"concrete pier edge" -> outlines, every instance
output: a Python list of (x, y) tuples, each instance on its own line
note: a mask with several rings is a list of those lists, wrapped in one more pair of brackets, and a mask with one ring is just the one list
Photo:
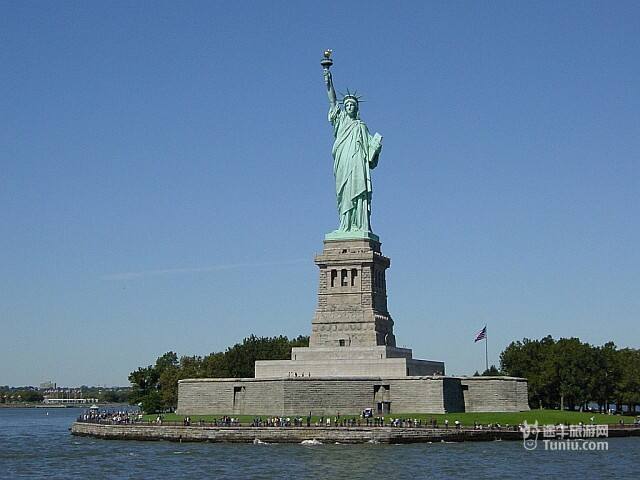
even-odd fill
[[(216, 427), (157, 425), (110, 425), (76, 422), (71, 426), (71, 434), (79, 436), (88, 436), (103, 439), (156, 441), (161, 440), (177, 442), (248, 443), (253, 443), (256, 439), (266, 443), (300, 443), (305, 440), (315, 440), (328, 444), (336, 443), (347, 444), (378, 443), (385, 444), (444, 442), (518, 440), (522, 441), (522, 435), (519, 431), (490, 429), (477, 430), (473, 429), (435, 428), (414, 427), (410, 428), (392, 427)], [(618, 428), (609, 425), (609, 437), (640, 436), (640, 427), (631, 427)], [(592, 438), (591, 440), (606, 440), (606, 438)]]

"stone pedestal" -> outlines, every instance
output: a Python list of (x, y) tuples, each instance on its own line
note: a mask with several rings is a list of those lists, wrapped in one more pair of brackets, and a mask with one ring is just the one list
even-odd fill
[(312, 324), (310, 347), (361, 347), (388, 346), (395, 347), (396, 343), (393, 331), (393, 321), (387, 309), (386, 270), (390, 265), (390, 259), (382, 255), (379, 242), (367, 239), (355, 240), (325, 240), (323, 253), (316, 256), (315, 262), (319, 269), (319, 284), (317, 309)]
[(292, 349), (291, 360), (277, 361), (256, 361), (255, 366), (255, 378), (300, 377), (356, 377), (444, 375), (444, 363), (413, 359), (411, 349), (397, 348), (393, 328), (394, 323), (387, 309), (386, 270), (390, 265), (390, 259), (382, 255), (377, 238), (325, 239), (323, 252), (314, 259), (319, 269), (318, 303), (313, 321), (309, 347)]
[(293, 348), (290, 360), (255, 361), (255, 378), (197, 379), (180, 379), (178, 387), (178, 413), (186, 415), (204, 414), (227, 415), (306, 415), (310, 410), (315, 415), (360, 414), (364, 408), (372, 408), (379, 416), (394, 413), (439, 413), (473, 411), (512, 411), (527, 410), (527, 380), (513, 377), (445, 377), (444, 362), (413, 359), (411, 349), (397, 347), (393, 329), (394, 323), (388, 311), (385, 273), (390, 264), (390, 259), (382, 255), (377, 237), (344, 239), (334, 235), (325, 239), (323, 252), (314, 259), (319, 269), (318, 303), (313, 320), (309, 347)]

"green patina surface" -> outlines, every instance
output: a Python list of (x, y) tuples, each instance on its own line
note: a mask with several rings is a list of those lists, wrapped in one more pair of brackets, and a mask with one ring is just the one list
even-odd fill
[(370, 239), (375, 241), (379, 241), (378, 235), (368, 231), (344, 231), (336, 230), (325, 235), (325, 240), (341, 240), (364, 239)]
[(339, 228), (325, 236), (326, 240), (362, 238), (379, 239), (371, 231), (371, 205), (372, 193), (371, 170), (377, 166), (382, 144), (382, 136), (378, 133), (371, 135), (366, 124), (360, 119), (359, 96), (348, 91), (343, 97), (342, 102), (338, 102), (331, 73), (329, 69), (333, 62), (327, 57), (322, 63), (324, 70), (324, 77), (330, 105), (328, 119), (333, 127), (334, 141), (332, 152), (334, 160), (333, 171), (335, 179), (337, 206), (339, 217)]

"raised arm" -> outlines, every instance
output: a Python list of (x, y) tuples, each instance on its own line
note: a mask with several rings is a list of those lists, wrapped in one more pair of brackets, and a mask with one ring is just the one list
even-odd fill
[(329, 101), (331, 107), (335, 107), (337, 103), (337, 98), (333, 83), (332, 76), (330, 70), (326, 69), (324, 72), (324, 78), (327, 89)]

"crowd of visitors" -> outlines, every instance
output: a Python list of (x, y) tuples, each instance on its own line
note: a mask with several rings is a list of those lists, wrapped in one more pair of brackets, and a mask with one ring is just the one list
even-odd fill
[(87, 423), (95, 423), (115, 425), (118, 424), (129, 424), (142, 421), (143, 415), (137, 412), (130, 412), (125, 410), (111, 411), (101, 411), (94, 409), (90, 409), (79, 416), (77, 421)]
[[(436, 429), (440, 428), (461, 430), (463, 426), (459, 420), (454, 420), (451, 424), (447, 418), (440, 427), (437, 419), (432, 417), (427, 420), (415, 418), (396, 418), (380, 416), (369, 416), (364, 414), (358, 417), (324, 416), (312, 417), (311, 412), (307, 417), (284, 417), (255, 417), (248, 423), (243, 426), (256, 427), (343, 427), (347, 428), (360, 427), (429, 428)], [(111, 425), (134, 424), (178, 425), (208, 427), (242, 427), (241, 419), (228, 416), (207, 420), (199, 419), (193, 422), (190, 416), (185, 416), (180, 422), (176, 421), (165, 422), (163, 414), (158, 414), (155, 419), (145, 419), (140, 412), (123, 410), (109, 411), (92, 408), (84, 412), (77, 418), (77, 422), (106, 424)], [(472, 429), (479, 430), (517, 431), (523, 429), (524, 425), (515, 425), (492, 423), (484, 425), (478, 422), (474, 422)], [(579, 426), (584, 425), (580, 421)]]
[[(256, 417), (251, 421), (250, 426), (253, 427), (300, 427), (306, 425), (302, 417), (270, 417), (264, 418), (260, 417)], [(311, 420), (308, 417), (307, 420)]]

